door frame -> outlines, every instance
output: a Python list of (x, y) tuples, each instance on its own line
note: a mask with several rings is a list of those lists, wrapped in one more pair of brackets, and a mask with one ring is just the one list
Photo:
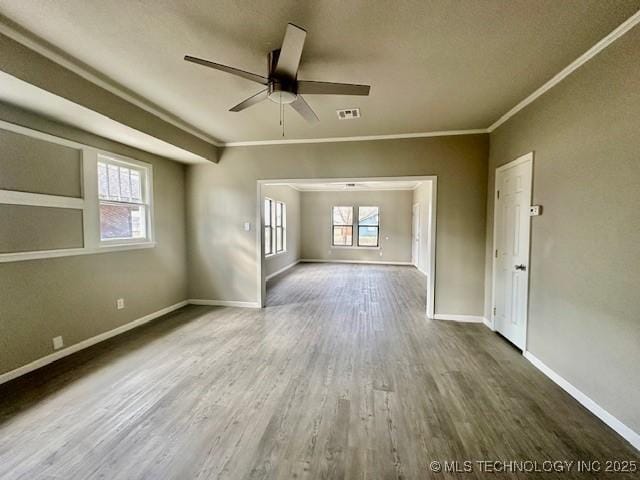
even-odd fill
[(347, 183), (354, 183), (372, 181), (431, 181), (431, 201), (429, 206), (430, 230), (430, 247), (429, 251), (430, 259), (429, 271), (427, 277), (427, 287), (426, 316), (433, 320), (435, 313), (436, 250), (437, 198), (437, 183), (438, 177), (433, 175), (425, 176), (400, 176), (378, 177), (332, 178), (316, 178), (260, 179), (256, 181), (257, 194), (256, 199), (256, 215), (255, 219), (257, 272), (257, 296), (259, 308), (264, 308), (266, 303), (266, 282), (263, 233), (264, 211), (262, 200), (262, 185), (287, 185), (293, 183), (326, 183), (330, 182)]
[[(508, 169), (528, 162), (531, 173), (531, 186), (530, 193), (531, 197), (528, 200), (530, 206), (533, 195), (533, 172), (534, 152), (532, 151), (523, 155), (508, 163), (496, 168), (494, 178), (494, 187), (493, 196), (494, 200), (493, 209), (493, 238), (491, 255), (492, 259), (492, 282), (490, 316), (490, 328), (494, 331), (496, 331), (494, 308), (496, 295), (495, 289), (496, 285), (496, 257), (495, 253), (497, 245), (497, 220), (498, 212), (497, 207), (498, 175)], [(529, 303), (528, 303), (530, 283), (531, 247), (531, 217), (529, 217), (529, 240), (527, 256), (527, 274), (528, 278), (527, 287), (524, 300), (526, 305), (524, 323), (524, 343), (523, 352), (527, 352), (528, 336), (528, 323)]]
[(420, 208), (420, 203), (414, 203), (412, 206), (412, 262), (415, 267), (420, 271), (420, 257), (421, 249), (420, 242), (417, 242), (415, 262), (413, 256), (413, 248), (415, 241), (413, 229), (414, 212), (417, 210), (418, 233), (418, 238), (420, 238), (420, 233), (422, 226), (421, 227)]

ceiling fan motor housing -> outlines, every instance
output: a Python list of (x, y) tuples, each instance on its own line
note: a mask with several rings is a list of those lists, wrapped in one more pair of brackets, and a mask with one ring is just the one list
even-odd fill
[(296, 80), (287, 78), (278, 78), (273, 75), (280, 55), (280, 49), (277, 49), (270, 52), (268, 56), (269, 70), (268, 98), (275, 103), (289, 104), (294, 102), (297, 98), (296, 87)]
[(268, 98), (272, 101), (276, 103), (288, 104), (292, 103), (296, 100), (297, 96), (295, 92), (295, 82), (286, 83), (275, 79), (271, 79), (269, 83), (269, 87)]

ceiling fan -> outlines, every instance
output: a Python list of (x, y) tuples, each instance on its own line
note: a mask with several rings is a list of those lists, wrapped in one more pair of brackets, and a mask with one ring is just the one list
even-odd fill
[(289, 105), (310, 123), (315, 123), (320, 120), (301, 95), (369, 95), (370, 86), (364, 85), (298, 80), (297, 75), (307, 31), (289, 22), (286, 29), (282, 47), (272, 51), (268, 54), (268, 76), (266, 77), (203, 59), (187, 55), (183, 58), (187, 61), (236, 75), (266, 86), (266, 88), (231, 108), (231, 112), (238, 112), (267, 99), (282, 105)]

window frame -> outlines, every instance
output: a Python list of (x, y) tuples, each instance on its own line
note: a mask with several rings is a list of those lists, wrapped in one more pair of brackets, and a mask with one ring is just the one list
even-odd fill
[[(153, 179), (153, 168), (151, 164), (120, 155), (50, 134), (0, 120), (0, 129), (38, 139), (54, 144), (66, 146), (79, 151), (81, 161), (80, 196), (74, 197), (7, 190), (0, 190), (0, 204), (23, 205), (42, 207), (75, 209), (82, 211), (82, 230), (83, 246), (79, 247), (50, 250), (41, 250), (18, 252), (0, 253), (0, 263), (96, 254), (128, 250), (154, 248), (156, 244), (154, 234)], [(104, 244), (100, 242), (98, 170), (97, 166), (99, 154), (148, 169), (147, 182), (149, 203), (147, 240), (142, 243), (139, 238), (134, 242), (111, 242)]]
[[(280, 254), (286, 252), (286, 204), (281, 201), (276, 201), (275, 204), (275, 254)], [(280, 229), (280, 249), (278, 249), (278, 229)], [(278, 208), (280, 208), (280, 218), (278, 222)]]
[[(331, 217), (331, 246), (334, 248), (354, 248), (354, 224), (355, 220), (354, 213), (354, 206), (344, 205), (333, 205), (330, 211)], [(335, 208), (351, 208), (352, 224), (335, 224), (334, 210)], [(340, 228), (349, 227), (351, 228), (351, 243), (342, 245), (343, 244), (335, 244), (335, 229), (336, 227)]]
[[(358, 205), (357, 230), (358, 235), (357, 244), (358, 248), (364, 248), (375, 249), (380, 247), (380, 207), (373, 205), (363, 205), (359, 206)], [(377, 215), (378, 219), (377, 224), (373, 225), (360, 225), (360, 208), (377, 208)], [(360, 245), (360, 228), (376, 228), (376, 245)]]
[[(273, 239), (273, 199), (268, 197), (264, 197), (263, 205), (264, 223), (263, 222), (264, 228), (263, 233), (265, 240), (269, 237), (269, 252), (266, 251), (266, 241), (263, 249), (265, 257), (271, 256), (275, 254), (275, 251)], [(269, 203), (269, 215), (267, 216), (267, 211), (266, 204)], [(267, 228), (269, 231), (268, 236), (266, 232)], [(267, 218), (269, 223), (267, 226)]]
[[(263, 251), (265, 258), (266, 258), (286, 253), (286, 202), (278, 200), (265, 196), (263, 204), (263, 213), (264, 217), (263, 226), (263, 234), (265, 241)], [(277, 235), (278, 229), (281, 229), (281, 249), (278, 250), (277, 241)], [(268, 202), (270, 203), (269, 210), (269, 225), (267, 225), (266, 204)], [(282, 208), (281, 212), (280, 225), (278, 225), (277, 212), (278, 206)], [(270, 241), (270, 251), (266, 252), (266, 238), (268, 237)], [(267, 235), (267, 229), (269, 229), (269, 233)]]
[[(140, 185), (141, 193), (141, 203), (100, 199), (99, 191), (99, 183), (96, 197), (98, 206), (98, 241), (101, 248), (113, 246), (134, 245), (144, 245), (153, 243), (154, 235), (153, 208), (153, 202), (152, 187), (153, 183), (152, 174), (152, 167), (150, 164), (104, 152), (98, 152), (96, 164), (96, 182), (99, 182), (98, 170), (99, 164), (122, 166), (141, 173)], [(100, 204), (105, 203), (124, 205), (139, 205), (143, 207), (145, 212), (145, 236), (138, 238), (113, 238), (103, 239), (100, 222)]]

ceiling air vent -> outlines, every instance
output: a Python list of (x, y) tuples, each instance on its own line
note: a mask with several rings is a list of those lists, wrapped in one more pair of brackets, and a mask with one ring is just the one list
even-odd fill
[(343, 120), (359, 118), (361, 117), (359, 108), (355, 108), (353, 109), (349, 109), (337, 110), (338, 119)]

